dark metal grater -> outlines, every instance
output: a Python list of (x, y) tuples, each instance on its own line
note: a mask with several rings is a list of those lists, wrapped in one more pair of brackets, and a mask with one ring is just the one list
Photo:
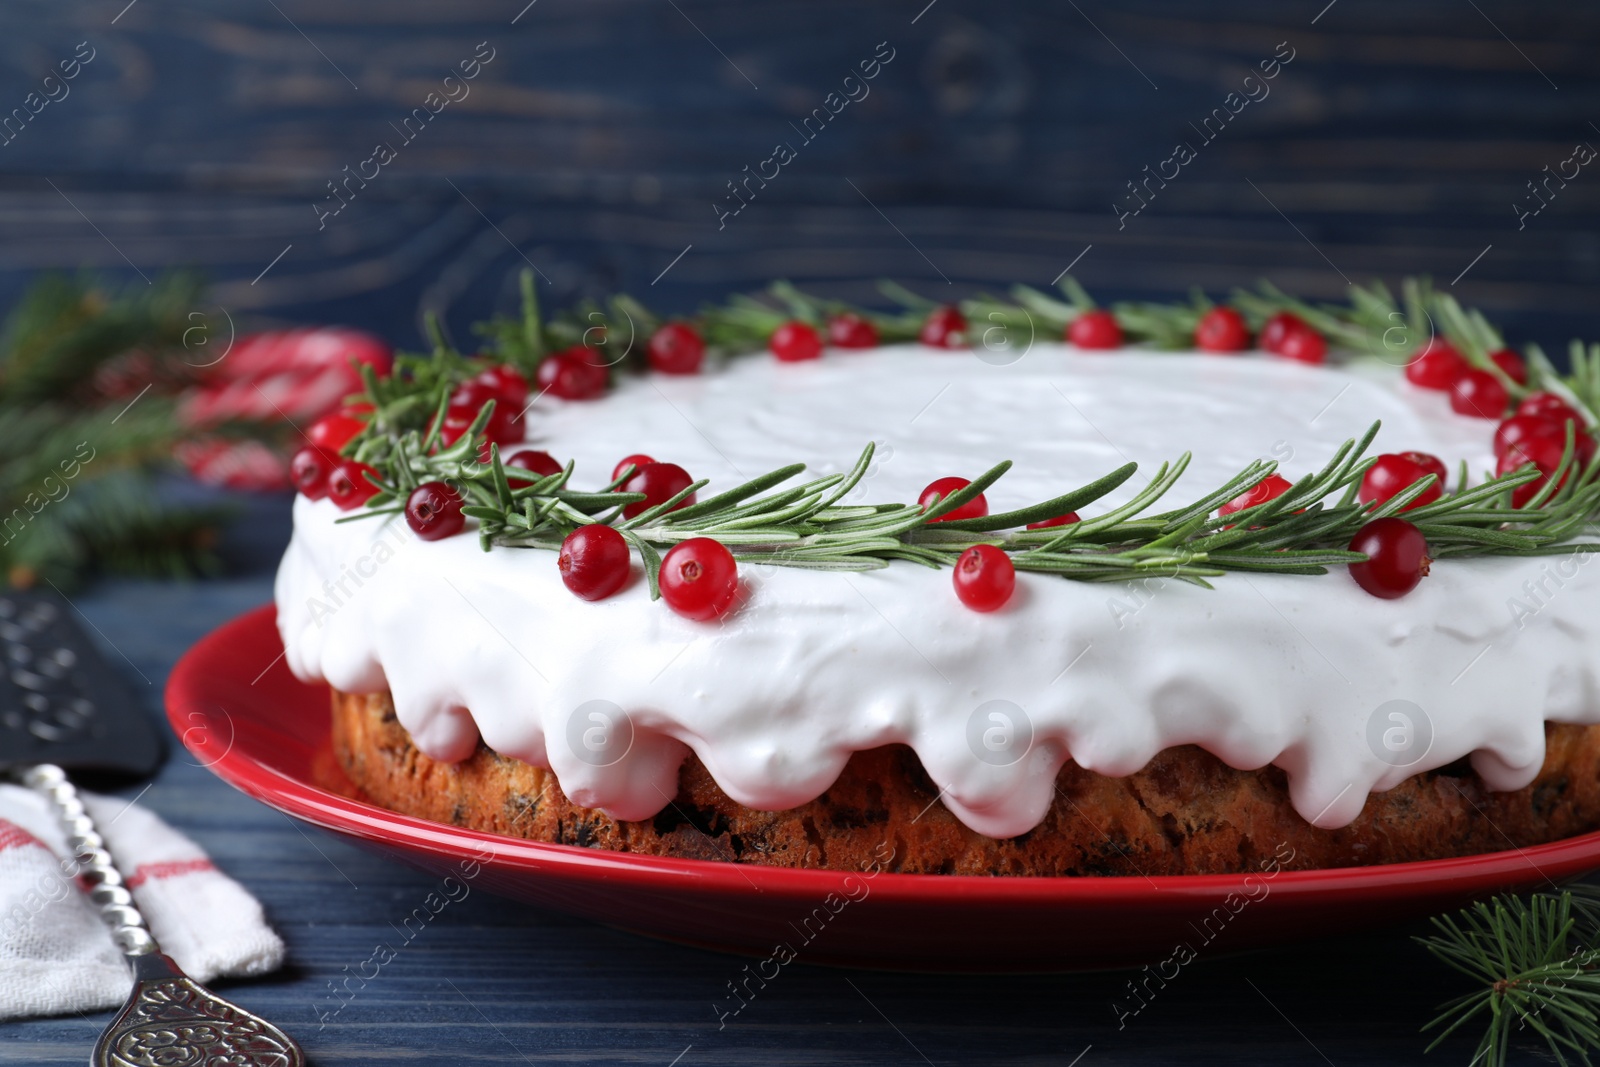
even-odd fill
[(153, 719), (143, 711), (139, 694), (99, 652), (72, 617), (72, 608), (56, 594), (7, 592), (0, 595), (0, 766), (49, 763), (75, 770), (112, 772), (147, 778), (162, 762), (165, 745)]

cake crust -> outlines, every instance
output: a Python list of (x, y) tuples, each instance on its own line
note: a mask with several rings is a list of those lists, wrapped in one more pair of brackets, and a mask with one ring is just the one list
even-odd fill
[(692, 753), (680, 767), (678, 796), (653, 819), (628, 823), (568, 801), (553, 773), (484, 748), (459, 764), (438, 763), (417, 750), (396, 716), (388, 693), (357, 695), (333, 691), (333, 749), (348, 778), (370, 799), (383, 807), (424, 819), (530, 840), (641, 854), (790, 867), (854, 870), (882, 861), (886, 843), (893, 858), (886, 869), (900, 872), (1000, 876), (1142, 876), (1247, 872), (1274, 862), (1301, 869), (1398, 863), (1492, 852), (1550, 842), (1600, 827), (1600, 726), (1546, 725), (1546, 759), (1536, 779), (1522, 791), (1490, 792), (1464, 762), (1414, 776), (1387, 792), (1372, 794), (1356, 821), (1335, 831), (1312, 827), (1293, 810), (1281, 770), (1238, 771), (1196, 746), (1167, 749), (1134, 775), (1112, 779), (1067, 762), (1058, 775), (1055, 800), (1043, 821), (1030, 832), (1005, 840), (988, 839), (965, 826), (938, 800), (938, 792), (908, 746), (892, 745), (854, 754), (834, 784), (816, 800), (777, 812), (751, 810), (730, 800)]

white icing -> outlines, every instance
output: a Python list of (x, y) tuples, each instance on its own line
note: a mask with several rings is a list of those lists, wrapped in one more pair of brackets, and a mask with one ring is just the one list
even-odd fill
[[(1467, 755), (1492, 789), (1521, 789), (1543, 762), (1543, 721), (1600, 722), (1600, 685), (1593, 649), (1600, 604), (1600, 568), (1573, 556), (1446, 561), (1402, 600), (1371, 598), (1340, 570), (1320, 577), (1227, 574), (1210, 591), (1174, 581), (1100, 585), (1022, 574), (1012, 603), (991, 616), (968, 611), (954, 597), (950, 573), (904, 564), (852, 575), (744, 565), (747, 601), (722, 624), (692, 623), (649, 599), (641, 576), (611, 600), (585, 603), (564, 590), (550, 551), (480, 548), (472, 532), (431, 544), (414, 540), (401, 521), (336, 523), (335, 506), (302, 498), (295, 503), (295, 534), (276, 581), (279, 623), (293, 672), (353, 692), (392, 691), (399, 718), (423, 751), (444, 761), (467, 757), (481, 738), (500, 753), (554, 769), (571, 799), (629, 820), (653, 816), (675, 792), (678, 763), (693, 748), (728, 795), (753, 808), (783, 809), (817, 797), (854, 752), (897, 741), (912, 746), (955, 815), (980, 833), (1003, 838), (1035, 827), (1051, 803), (1055, 773), (1067, 757), (1100, 774), (1128, 775), (1164, 748), (1193, 742), (1241, 770), (1274, 764), (1287, 771), (1296, 810), (1320, 827), (1340, 827), (1357, 816), (1368, 794)], [(1258, 457), (1278, 458), (1291, 480), (1320, 467), (1340, 443), (1382, 418), (1378, 451), (1427, 450), (1480, 475), (1491, 466), (1490, 422), (1451, 415), (1441, 395), (1416, 391), (1391, 373), (1315, 368), (1265, 358), (1083, 352), (1040, 344), (1011, 366), (990, 366), (971, 355), (903, 346), (789, 366), (758, 355), (697, 378), (632, 378), (599, 403), (538, 402), (529, 418), (534, 443), (576, 463), (575, 485), (601, 486), (620, 457), (639, 451), (679, 463), (717, 488), (799, 459), (818, 473), (847, 469), (868, 439), (880, 441), (880, 460), (852, 500), (911, 501), (936, 476), (973, 476), (1005, 457), (1017, 465), (987, 496), (995, 512), (1059, 494), (1133, 458), (1142, 472), (1089, 515), (1127, 498), (1159, 462), (1193, 449), (1194, 463), (1163, 506), (1189, 502)], [(983, 744), (989, 701), (1010, 701), (1029, 722), (996, 757)], [(596, 756), (582, 742), (592, 701), (610, 701), (626, 716)]]

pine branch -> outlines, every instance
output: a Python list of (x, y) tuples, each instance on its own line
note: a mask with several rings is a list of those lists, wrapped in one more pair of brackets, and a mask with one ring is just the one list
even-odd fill
[(193, 275), (165, 275), (153, 285), (113, 290), (85, 277), (45, 275), (33, 285), (0, 325), (0, 572), (19, 585), (43, 576), (65, 586), (96, 566), (150, 573), (189, 573), (212, 564), (207, 540), (214, 538), (219, 512), (179, 508), (156, 498), (148, 473), (169, 458), (184, 432), (160, 389), (129, 407), (127, 398), (108, 399), (97, 394), (96, 373), (136, 357), (141, 375), (154, 385), (175, 385), (191, 380), (193, 369), (181, 359), (181, 341), (200, 302), (200, 281)]
[(88, 480), (73, 486), (69, 495), (44, 507), (31, 519), (23, 534), (5, 546), (5, 557), (15, 584), (27, 584), (36, 579), (48, 579), (64, 589), (77, 586), (90, 569), (148, 577), (177, 578), (216, 574), (220, 566), (214, 550), (220, 525), (233, 513), (227, 506), (176, 507), (160, 499), (155, 482), (142, 470)]
[(192, 325), (186, 315), (199, 306), (202, 283), (192, 273), (162, 275), (154, 284), (114, 292), (88, 279), (45, 274), (7, 316), (0, 330), (0, 398), (12, 404), (29, 404), (81, 396), (95, 371), (108, 360), (136, 348), (171, 349), (180, 347), (185, 330)]
[(1478, 902), (1454, 916), (1433, 918), (1436, 935), (1417, 939), (1435, 957), (1480, 987), (1443, 1004), (1439, 1015), (1424, 1026), (1423, 1031), (1438, 1030), (1428, 1052), (1469, 1024), (1485, 1027), (1472, 1061), (1475, 1067), (1504, 1067), (1512, 1036), (1528, 1030), (1543, 1040), (1558, 1064), (1591, 1063), (1590, 1053), (1600, 1046), (1600, 924), (1600, 899), (1594, 887), (1580, 886), (1557, 894), (1539, 893), (1527, 898), (1500, 896), (1489, 902)]

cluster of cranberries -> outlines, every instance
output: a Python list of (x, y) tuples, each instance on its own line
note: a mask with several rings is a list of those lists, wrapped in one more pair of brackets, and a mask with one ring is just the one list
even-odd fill
[[(663, 600), (679, 614), (702, 621), (718, 619), (730, 610), (738, 592), (737, 566), (729, 550), (709, 538), (693, 538), (677, 545), (663, 558), (658, 578)], [(630, 552), (625, 537), (612, 526), (596, 523), (579, 527), (564, 539), (556, 562), (563, 582), (574, 595), (589, 601), (603, 600), (623, 589), (631, 574)], [(677, 499), (673, 511), (695, 503), (695, 493), (685, 493), (694, 480), (681, 466), (635, 453), (619, 460), (612, 473), (612, 482), (617, 491), (643, 494), (645, 499), (624, 506), (623, 515), (628, 519)], [(525, 450), (505, 461), (541, 475), (559, 473), (564, 467), (547, 453)]]
[[(1262, 350), (1281, 357), (1308, 364), (1320, 364), (1325, 361), (1327, 350), (1326, 339), (1300, 317), (1290, 312), (1278, 312), (1266, 320), (1256, 341)], [(1195, 333), (1196, 348), (1213, 353), (1233, 353), (1248, 350), (1253, 339), (1241, 313), (1230, 307), (1216, 307), (1205, 313), (1198, 322)]]
[[(1452, 410), (1464, 415), (1489, 419), (1501, 419), (1509, 406), (1509, 392), (1499, 377), (1486, 369), (1474, 368), (1446, 339), (1435, 337), (1413, 356), (1405, 371), (1407, 379), (1418, 386), (1449, 393)], [(1507, 348), (1490, 353), (1489, 359), (1508, 378), (1519, 385), (1527, 382), (1527, 366), (1518, 354)]]
[[(1511, 411), (1509, 391), (1495, 373), (1472, 366), (1450, 343), (1437, 337), (1417, 351), (1405, 371), (1408, 380), (1421, 387), (1449, 393), (1452, 410), (1464, 415), (1500, 420), (1493, 441), (1499, 476), (1532, 464), (1540, 476), (1512, 491), (1513, 506), (1523, 508), (1549, 484), (1565, 455), (1568, 433), (1573, 436), (1574, 458), (1561, 483), (1592, 460), (1598, 447), (1582, 416), (1558, 395), (1541, 392), (1529, 394)], [(1370, 558), (1349, 568), (1354, 579), (1371, 594), (1392, 599), (1411, 591), (1428, 572), (1427, 544), (1417, 526), (1393, 515), (1365, 524), (1348, 547)], [(1380, 455), (1364, 476), (1357, 496), (1365, 504), (1380, 505), (1432, 474), (1436, 480), (1401, 510), (1410, 511), (1441, 499), (1447, 472), (1443, 462), (1433, 455), (1414, 451)], [(1225, 515), (1265, 503), (1287, 492), (1292, 484), (1275, 473), (1218, 510)], [(1491, 353), (1490, 360), (1508, 379), (1523, 385), (1528, 377), (1523, 359), (1508, 349)]]
[[(1243, 315), (1232, 307), (1214, 307), (1201, 316), (1194, 331), (1194, 343), (1198, 349), (1212, 353), (1228, 354), (1247, 351), (1254, 341), (1266, 352), (1303, 363), (1320, 364), (1326, 360), (1327, 344), (1323, 336), (1297, 315), (1290, 312), (1279, 312), (1267, 319), (1258, 337), (1254, 339)], [(1091, 309), (1080, 313), (1067, 327), (1066, 339), (1078, 347), (1085, 349), (1116, 349), (1124, 343), (1123, 332), (1115, 316), (1107, 310)]]
[[(662, 560), (658, 580), (662, 598), (676, 613), (698, 621), (713, 621), (726, 615), (734, 605), (738, 590), (737, 564), (729, 550), (718, 541), (703, 537), (685, 540), (668, 551)], [(596, 523), (579, 527), (565, 538), (558, 555), (558, 565), (564, 585), (578, 597), (591, 601), (605, 599), (625, 587), (631, 572), (630, 553), (624, 536), (611, 526)]]
[[(1358, 584), (1371, 595), (1389, 599), (1400, 597), (1411, 591), (1428, 572), (1427, 545), (1419, 529), (1411, 523), (1393, 516), (1367, 522), (1350, 542), (1349, 550), (1366, 554), (1369, 560), (1350, 565), (1349, 571)], [(1364, 477), (1358, 493), (1361, 501), (1374, 506), (1385, 502), (1431, 473), (1439, 479), (1402, 510), (1417, 508), (1440, 498), (1446, 469), (1440, 459), (1422, 452), (1380, 455)], [(1292, 483), (1278, 474), (1271, 474), (1246, 492), (1219, 507), (1219, 515), (1229, 515), (1271, 502), (1292, 488)]]
[[(738, 595), (738, 567), (729, 549), (714, 539), (702, 537), (685, 540), (666, 552), (657, 577), (662, 598), (676, 613), (698, 621), (715, 621), (730, 612)], [(558, 555), (558, 565), (564, 585), (579, 598), (592, 601), (604, 599), (624, 588), (632, 571), (627, 540), (613, 527), (598, 523), (579, 527), (565, 538)]]
[[(769, 338), (768, 345), (775, 358), (783, 362), (800, 362), (820, 358), (825, 345), (847, 350), (869, 349), (880, 345), (878, 328), (870, 321), (852, 312), (845, 312), (828, 318), (823, 331), (808, 323), (796, 320), (783, 323), (775, 329)], [(956, 307), (942, 306), (931, 312), (921, 328), (918, 340), (929, 346), (952, 349), (966, 347), (968, 327), (966, 319)]]
[(314, 500), (329, 498), (342, 510), (351, 510), (362, 505), (379, 491), (378, 485), (366, 476), (378, 473), (369, 465), (341, 458), (340, 450), (365, 428), (373, 410), (370, 404), (356, 404), (343, 407), (317, 420), (307, 430), (308, 445), (295, 453), (290, 464), (291, 479), (299, 492)]
[(873, 323), (853, 313), (843, 313), (830, 318), (826, 324), (826, 343), (822, 334), (812, 325), (799, 321), (790, 321), (779, 326), (769, 338), (769, 348), (777, 359), (784, 362), (797, 362), (820, 358), (825, 343), (839, 349), (858, 350), (876, 347), (880, 341), (878, 330)]
[[(530, 390), (528, 381), (516, 370), (506, 365), (496, 365), (457, 386), (450, 396), (439, 432), (442, 446), (448, 447), (456, 443), (467, 431), (486, 405), (493, 400), (494, 406), (483, 429), (485, 439), (479, 459), (487, 463), (489, 444), (506, 445), (521, 439), (521, 420)], [(552, 356), (541, 365), (541, 380), (544, 366), (560, 356)]]
[[(694, 538), (676, 545), (663, 559), (657, 578), (662, 597), (673, 610), (693, 620), (708, 621), (720, 618), (731, 609), (738, 593), (737, 565), (727, 548), (710, 538)], [(557, 560), (563, 582), (574, 595), (589, 601), (605, 599), (625, 587), (631, 572), (630, 554), (624, 535), (606, 524), (580, 526), (563, 541)], [(695, 493), (684, 494), (694, 481), (680, 465), (657, 461), (649, 455), (635, 454), (624, 457), (612, 471), (612, 481), (619, 492), (644, 494), (645, 499), (625, 505), (623, 515), (629, 519), (679, 498), (672, 511), (694, 504)]]
[[(347, 444), (367, 426), (373, 412), (371, 404), (360, 403), (342, 408), (317, 420), (305, 433), (309, 443), (291, 458), (290, 472), (296, 488), (311, 499), (329, 498), (342, 510), (352, 510), (366, 503), (379, 491), (373, 467), (339, 455)], [(460, 439), (489, 402), (495, 402), (483, 430), (486, 439), (478, 458), (486, 462), (490, 443), (506, 445), (521, 438), (517, 425), (530, 391), (528, 381), (514, 369), (499, 364), (460, 384), (450, 396), (439, 431), (441, 446), (448, 447)], [(414, 508), (408, 500), (407, 519), (418, 535), (432, 540), (458, 531), (462, 525), (459, 496), (442, 482), (424, 484), (413, 494)]]
[[(976, 545), (963, 552), (954, 566), (953, 583), (958, 599), (970, 609), (981, 612), (996, 611), (1008, 602), (1015, 590), (1015, 568), (1008, 554), (993, 545)], [(927, 509), (967, 488), (971, 482), (958, 477), (944, 477), (929, 483), (919, 495), (918, 504)], [(980, 492), (969, 500), (931, 520), (941, 522), (983, 517), (989, 514), (988, 502)], [(1028, 524), (1027, 530), (1039, 530), (1064, 526), (1081, 521), (1077, 512), (1068, 513)]]
[[(1531, 464), (1540, 472), (1539, 477), (1513, 491), (1513, 506), (1524, 507), (1545, 488), (1560, 466), (1570, 427), (1574, 443), (1573, 470), (1586, 466), (1596, 453), (1596, 441), (1581, 415), (1558, 395), (1545, 392), (1530, 393), (1512, 410), (1508, 391), (1498, 376), (1485, 369), (1473, 368), (1453, 346), (1438, 337), (1425, 346), (1405, 369), (1408, 380), (1421, 387), (1446, 392), (1454, 411), (1469, 416), (1500, 420), (1493, 438), (1498, 474), (1508, 473)], [(1489, 358), (1506, 377), (1519, 385), (1527, 382), (1527, 368), (1520, 356), (1508, 349), (1491, 353)], [(1562, 485), (1571, 474), (1571, 469), (1562, 477)]]

